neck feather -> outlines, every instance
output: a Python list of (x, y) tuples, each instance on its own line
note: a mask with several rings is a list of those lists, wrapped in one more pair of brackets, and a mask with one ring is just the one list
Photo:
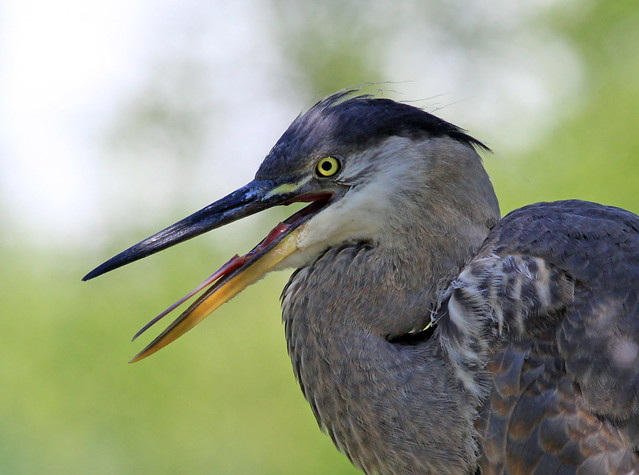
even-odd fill
[[(312, 264), (295, 273), (283, 293), (283, 311), (288, 347), (296, 376), (321, 428), (330, 435), (338, 448), (357, 466), (368, 473), (469, 473), (474, 465), (476, 448), (473, 426), (476, 401), (456, 378), (453, 368), (447, 364), (440, 345), (431, 340), (419, 345), (402, 345), (390, 342), (381, 331), (401, 315), (413, 314), (406, 327), (430, 318), (429, 312), (420, 306), (421, 292), (394, 287), (408, 284), (399, 280), (397, 272), (383, 264), (379, 251), (366, 245), (351, 245), (329, 250)], [(362, 312), (374, 317), (376, 323), (370, 324)], [(367, 268), (364, 276), (360, 271)]]

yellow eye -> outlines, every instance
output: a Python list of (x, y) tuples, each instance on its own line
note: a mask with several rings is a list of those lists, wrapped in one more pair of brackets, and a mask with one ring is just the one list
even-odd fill
[(318, 162), (316, 166), (316, 173), (321, 177), (330, 177), (338, 173), (341, 168), (341, 163), (337, 158), (333, 157), (325, 157)]

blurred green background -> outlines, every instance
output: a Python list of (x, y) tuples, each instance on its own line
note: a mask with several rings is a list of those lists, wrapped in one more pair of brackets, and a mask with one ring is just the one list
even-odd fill
[(534, 201), (574, 198), (603, 202), (639, 212), (639, 2), (617, 1), (435, 2), (291, 2), (282, 0), (239, 2), (231, 9), (225, 2), (115, 2), (109, 7), (85, 1), (64, 6), (8, 0), (0, 8), (0, 215), (0, 285), (2, 300), (0, 367), (0, 473), (159, 473), (300, 474), (356, 472), (319, 430), (295, 382), (286, 352), (278, 299), (288, 274), (274, 274), (245, 291), (195, 330), (151, 358), (133, 366), (126, 363), (149, 339), (131, 344), (128, 339), (144, 323), (205, 278), (234, 253), (248, 251), (287, 212), (274, 210), (84, 284), (79, 278), (104, 259), (250, 180), (258, 163), (295, 115), (328, 93), (365, 82), (379, 82), (386, 96), (413, 102), (464, 127), (497, 152), (484, 157), (504, 212)]

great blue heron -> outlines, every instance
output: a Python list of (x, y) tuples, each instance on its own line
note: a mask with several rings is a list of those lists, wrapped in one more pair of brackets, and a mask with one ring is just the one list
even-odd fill
[(177, 338), (270, 269), (297, 268), (281, 295), (288, 348), (296, 376), (320, 426), (356, 466), (368, 473), (408, 474), (413, 473), (455, 474), (473, 473), (546, 474), (639, 472), (639, 217), (622, 209), (581, 201), (540, 202), (515, 211), (500, 220), (498, 202), (476, 149), (487, 148), (461, 129), (415, 107), (385, 99), (340, 92), (320, 102), (294, 120), (264, 160), (252, 182), (107, 261), (86, 276), (86, 280), (268, 207), (299, 202), (311, 203), (279, 225), (247, 255), (233, 258), (209, 279), (210, 288), (132, 361), (144, 358)]

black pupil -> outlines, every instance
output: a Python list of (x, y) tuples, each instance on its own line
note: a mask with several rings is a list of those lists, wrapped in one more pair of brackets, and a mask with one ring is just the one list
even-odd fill
[(328, 161), (326, 161), (321, 164), (321, 168), (325, 171), (330, 171), (332, 168), (332, 164)]

